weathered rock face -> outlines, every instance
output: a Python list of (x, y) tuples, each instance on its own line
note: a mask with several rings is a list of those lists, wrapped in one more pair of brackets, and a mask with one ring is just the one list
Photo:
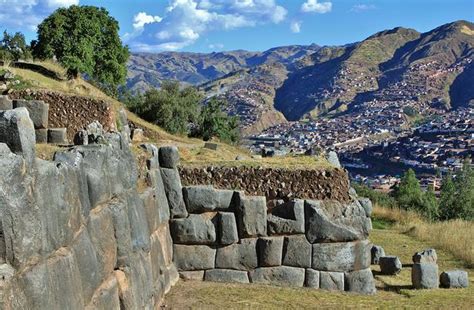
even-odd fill
[[(53, 162), (35, 159), (34, 127), (25, 108), (18, 108), (0, 113), (0, 240), (2, 270), (8, 270), (8, 276), (4, 276), (0, 302), (6, 309), (55, 309), (116, 308), (137, 309), (158, 307), (165, 293), (177, 279), (178, 275), (173, 263), (173, 244), (168, 226), (169, 209), (163, 185), (155, 177), (142, 194), (137, 191), (137, 169), (134, 158), (123, 135), (118, 133), (97, 133), (103, 143), (69, 148), (55, 154)], [(158, 165), (148, 169), (147, 174), (161, 176)], [(158, 162), (158, 154), (149, 154), (153, 158)]]

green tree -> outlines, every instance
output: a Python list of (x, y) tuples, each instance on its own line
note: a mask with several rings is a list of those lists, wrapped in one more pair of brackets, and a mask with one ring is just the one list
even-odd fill
[(448, 220), (456, 218), (456, 214), (458, 213), (457, 206), (458, 206), (457, 202), (457, 198), (456, 187), (452, 174), (448, 172), (443, 178), (440, 191), (440, 200), (439, 204), (440, 220)]
[(127, 70), (126, 65), (129, 55), (128, 47), (124, 47), (118, 33), (120, 24), (110, 15), (106, 9), (92, 6), (71, 6), (67, 8), (60, 8), (42, 22), (38, 27), (38, 40), (33, 43), (34, 49), (34, 56), (41, 59), (47, 59), (55, 57), (60, 63), (66, 67), (71, 77), (77, 77), (80, 73), (85, 74), (100, 86), (111, 93), (115, 93), (117, 86), (125, 82)]
[(439, 208), (438, 201), (434, 192), (434, 189), (431, 185), (423, 195), (422, 200), (422, 205), (420, 209), (419, 208), (419, 212), (427, 218), (431, 220), (437, 220), (439, 217)]
[(202, 99), (201, 94), (193, 87), (188, 87), (181, 89), (179, 83), (167, 81), (162, 84), (160, 89), (152, 89), (148, 91), (142, 96), (139, 95), (128, 100), (126, 103), (130, 110), (137, 114), (144, 119), (148, 121), (156, 124), (171, 133), (187, 134), (190, 123), (197, 122), (199, 114), (199, 103)]
[(17, 61), (21, 59), (25, 59), (24, 60), (32, 58), (30, 47), (26, 43), (24, 35), (17, 31), (14, 35), (10, 34), (6, 31), (4, 31), (2, 40), (0, 42), (0, 50), (1, 58), (3, 59)]
[(202, 109), (199, 120), (199, 127), (198, 134), (206, 141), (214, 137), (218, 138), (222, 141), (229, 143), (235, 143), (239, 140), (238, 119), (236, 116), (230, 116), (225, 113), (224, 110), (227, 105), (226, 101), (212, 97)]
[(462, 168), (458, 174), (455, 181), (455, 185), (457, 190), (457, 214), (456, 218), (461, 218), (467, 220), (474, 220), (474, 171), (471, 167), (470, 160), (468, 157), (464, 162)]

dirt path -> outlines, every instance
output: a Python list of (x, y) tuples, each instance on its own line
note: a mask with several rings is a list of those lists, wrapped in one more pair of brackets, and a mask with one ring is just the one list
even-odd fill
[(417, 251), (430, 247), (430, 245), (416, 240), (397, 231), (388, 229), (389, 230), (374, 230), (370, 236), (373, 243), (383, 246), (387, 255), (396, 255), (400, 257), (404, 267), (401, 273), (396, 276), (386, 276), (376, 275), (379, 270), (378, 266), (373, 266), (378, 291), (375, 296), (363, 296), (346, 293), (338, 293), (302, 288), (282, 288), (251, 284), (247, 285), (237, 284), (225, 284), (205, 282), (188, 282), (180, 281), (167, 296), (165, 302), (167, 307), (174, 309), (302, 309), (331, 308), (335, 309), (348, 308), (390, 309), (395, 308), (419, 308), (427, 306), (431, 308), (474, 309), (474, 269), (465, 269), (463, 263), (444, 251), (437, 249), (440, 272), (455, 268), (462, 268), (468, 271), (470, 276), (470, 287), (466, 289), (457, 289), (415, 290), (411, 289), (411, 256)]

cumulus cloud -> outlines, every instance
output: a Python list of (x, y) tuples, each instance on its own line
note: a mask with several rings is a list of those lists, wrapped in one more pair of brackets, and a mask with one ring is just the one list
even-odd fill
[[(277, 4), (275, 0), (171, 0), (162, 17), (154, 16), (144, 12), (137, 14), (134, 19), (134, 33), (125, 35), (124, 39), (133, 50), (143, 51), (162, 50), (176, 50), (191, 45), (205, 33), (220, 30), (229, 30), (244, 27), (252, 27), (266, 23), (279, 23), (285, 20), (288, 11), (283, 7)], [(140, 18), (136, 17), (141, 14)]]
[(307, 13), (311, 12), (312, 13), (318, 13), (322, 14), (330, 12), (332, 9), (332, 3), (330, 2), (323, 2), (319, 3), (318, 0), (307, 0), (307, 1), (303, 3), (301, 7), (301, 11)]
[(295, 21), (291, 22), (290, 26), (290, 30), (294, 33), (300, 33), (301, 29), (301, 24), (303, 24), (299, 21)]
[(376, 8), (375, 5), (371, 4), (355, 4), (351, 9), (352, 12), (356, 12), (357, 13), (366, 11), (375, 9)]
[(33, 31), (39, 23), (56, 9), (60, 7), (68, 7), (72, 5), (78, 5), (80, 0), (0, 0), (0, 5), (2, 8), (2, 12), (0, 12), (0, 24), (8, 29), (10, 28), (15, 31)]

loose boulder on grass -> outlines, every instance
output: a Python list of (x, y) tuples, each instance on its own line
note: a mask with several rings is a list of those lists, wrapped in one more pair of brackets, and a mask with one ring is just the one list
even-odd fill
[(467, 288), (469, 284), (468, 272), (461, 270), (449, 270), (451, 271), (446, 271), (440, 274), (440, 286), (444, 288)]
[(429, 263), (436, 264), (437, 262), (437, 255), (435, 249), (426, 249), (422, 251), (415, 253), (412, 258), (414, 264), (415, 263)]
[(379, 264), (379, 258), (385, 256), (385, 252), (383, 248), (382, 247), (377, 245), (373, 245), (371, 249), (371, 263), (374, 264)]
[(436, 264), (428, 263), (415, 263), (412, 267), (411, 275), (413, 287), (416, 289), (429, 289), (438, 288), (438, 267)]
[(402, 264), (399, 258), (395, 256), (384, 256), (379, 258), (379, 264), (381, 271), (382, 275), (394, 275), (399, 274), (402, 268)]

